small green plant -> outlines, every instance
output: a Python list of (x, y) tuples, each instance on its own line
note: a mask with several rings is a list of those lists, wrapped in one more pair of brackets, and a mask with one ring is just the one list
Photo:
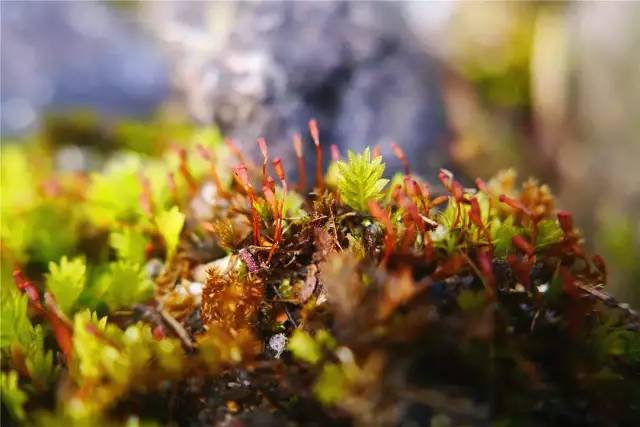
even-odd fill
[(339, 174), (337, 185), (342, 201), (355, 210), (361, 212), (368, 212), (368, 204), (370, 200), (378, 201), (384, 197), (383, 189), (389, 181), (383, 178), (385, 166), (380, 156), (371, 159), (370, 148), (365, 148), (361, 155), (348, 151), (348, 162), (338, 162)]
[(5, 404), (11, 415), (16, 419), (21, 421), (25, 419), (25, 413), (23, 406), (28, 398), (25, 392), (20, 389), (18, 385), (18, 375), (16, 371), (0, 372), (0, 391), (3, 404)]
[(172, 259), (176, 251), (179, 240), (180, 233), (184, 225), (185, 217), (175, 205), (171, 209), (163, 211), (157, 215), (155, 222), (158, 229), (158, 231), (163, 238), (165, 242), (167, 253), (166, 255), (167, 259)]
[(47, 274), (46, 283), (47, 288), (53, 293), (60, 308), (67, 314), (71, 313), (74, 304), (84, 289), (86, 278), (86, 266), (83, 258), (76, 258), (72, 260), (68, 260), (66, 256), (63, 256), (58, 264), (51, 262), (49, 264), (49, 273)]

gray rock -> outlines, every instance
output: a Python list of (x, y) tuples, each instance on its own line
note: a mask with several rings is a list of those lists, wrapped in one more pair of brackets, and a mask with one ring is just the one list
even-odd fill
[[(416, 169), (429, 170), (429, 162), (442, 165), (435, 155), (443, 153), (442, 146), (448, 135), (439, 88), (438, 65), (424, 53), (409, 33), (399, 5), (387, 3), (359, 2), (261, 2), (235, 4), (151, 3), (150, 8), (163, 11), (167, 21), (155, 20), (159, 35), (169, 34), (178, 76), (183, 76), (178, 81), (195, 116), (203, 121), (217, 123), (226, 134), (234, 137), (256, 156), (255, 139), (265, 135), (273, 153), (284, 157), (291, 156), (290, 142), (293, 131), (302, 131), (308, 144), (307, 151), (310, 155), (312, 146), (306, 134), (306, 123), (312, 116), (318, 119), (327, 159), (330, 143), (339, 144), (344, 154), (346, 148), (358, 149), (380, 143), (383, 154), (390, 154), (389, 141), (394, 140), (405, 148)], [(397, 168), (398, 162), (388, 155), (391, 166)], [(313, 154), (306, 161), (313, 164)], [(202, 40), (210, 40), (211, 48)]]
[(169, 80), (168, 67), (162, 50), (149, 34), (144, 33), (134, 13), (100, 2), (30, 2), (2, 1), (1, 26), (2, 49), (0, 54), (1, 74), (2, 133), (6, 136), (24, 133), (37, 126), (42, 111), (87, 107), (109, 116), (148, 115), (169, 95)]

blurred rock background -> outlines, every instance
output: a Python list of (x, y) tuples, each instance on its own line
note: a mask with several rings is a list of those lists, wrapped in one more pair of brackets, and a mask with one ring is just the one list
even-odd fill
[(433, 170), (446, 160), (447, 127), (441, 95), (440, 74), (441, 68), (435, 59), (428, 56), (406, 26), (402, 8), (395, 4), (362, 2), (285, 2), (239, 3), (220, 2), (216, 3), (145, 3), (143, 7), (151, 27), (171, 52), (174, 75), (190, 112), (201, 122), (218, 124), (224, 134), (234, 138), (254, 153), (255, 139), (264, 135), (280, 156), (291, 155), (290, 142), (294, 131), (305, 131), (310, 116), (317, 118), (323, 141), (358, 150), (378, 144), (391, 163), (397, 163), (391, 154), (390, 141), (395, 140), (415, 156), (414, 163), (424, 171)]
[(1, 2), (1, 95), (3, 140), (41, 126), (43, 114), (81, 108), (97, 111), (101, 118), (169, 116), (188, 117), (197, 123), (215, 124), (249, 148), (258, 136), (267, 136), (275, 152), (286, 156), (292, 131), (302, 130), (311, 115), (319, 119), (323, 141), (357, 149), (378, 143), (387, 155), (391, 139), (405, 147), (414, 167), (428, 174), (441, 165), (452, 166), (462, 177), (489, 177), (500, 169), (514, 167), (523, 179), (532, 174), (551, 184), (562, 207), (574, 211), (592, 249), (605, 257), (611, 269), (611, 290), (621, 298), (640, 306), (640, 169), (636, 164), (640, 159), (640, 3), (461, 3), (277, 2), (249, 3), (215, 2), (75, 2), (71, 3)]
[(170, 91), (169, 68), (166, 55), (143, 28), (131, 8), (115, 7), (103, 2), (42, 2), (1, 1), (0, 6), (1, 49), (0, 54), (0, 100), (2, 111), (1, 130), (4, 137), (24, 134), (34, 130), (40, 125), (43, 112), (71, 110), (87, 107), (104, 116), (149, 115), (168, 97)]

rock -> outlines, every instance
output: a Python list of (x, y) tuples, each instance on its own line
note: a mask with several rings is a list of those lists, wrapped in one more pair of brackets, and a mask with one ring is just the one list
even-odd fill
[(282, 354), (286, 348), (287, 343), (287, 339), (286, 335), (282, 333), (279, 333), (274, 335), (269, 339), (268, 346), (271, 353), (275, 359), (279, 359)]
[(221, 273), (225, 273), (232, 267), (233, 263), (233, 255), (228, 255), (228, 256), (215, 260), (205, 264), (201, 264), (197, 266), (192, 269), (192, 277), (195, 282), (206, 283), (208, 276), (208, 272), (211, 268), (215, 268)]
[[(400, 5), (387, 3), (339, 2), (270, 2), (248, 3), (150, 3), (146, 5), (156, 19), (154, 24), (160, 37), (164, 37), (174, 53), (175, 75), (193, 114), (202, 121), (219, 125), (223, 132), (235, 138), (250, 152), (256, 155), (255, 142), (260, 135), (266, 137), (272, 154), (284, 157), (292, 155), (290, 144), (292, 133), (297, 130), (306, 135), (306, 123), (312, 117), (317, 117), (328, 158), (329, 143), (337, 143), (345, 153), (346, 148), (359, 149), (379, 143), (392, 169), (399, 165), (390, 151), (389, 141), (394, 140), (404, 147), (417, 170), (425, 170), (429, 164), (440, 165), (441, 143), (448, 135), (439, 88), (439, 68), (407, 30)], [(307, 156), (307, 161), (313, 162), (313, 156)]]
[(108, 115), (149, 115), (169, 95), (169, 74), (163, 47), (142, 31), (134, 13), (125, 9), (111, 6), (104, 2), (2, 2), (1, 22), (2, 49), (0, 57), (1, 73), (2, 132), (4, 136), (23, 134), (37, 126), (42, 111), (54, 109), (91, 108)]

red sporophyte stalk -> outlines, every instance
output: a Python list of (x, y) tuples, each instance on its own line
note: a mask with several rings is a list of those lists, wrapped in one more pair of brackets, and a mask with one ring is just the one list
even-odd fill
[(14, 279), (17, 289), (26, 294), (32, 307), (38, 311), (43, 312), (45, 308), (41, 306), (40, 300), (39, 291), (31, 281), (28, 281), (20, 270), (14, 270), (13, 275)]
[(578, 242), (578, 236), (574, 229), (574, 225), (572, 216), (569, 212), (563, 211), (559, 211), (557, 214), (558, 221), (564, 234), (563, 245), (567, 252), (573, 252), (575, 256), (578, 256), (588, 262), (588, 260)]
[(219, 194), (224, 197), (228, 197), (229, 193), (225, 189), (225, 187), (222, 182), (217, 172), (217, 166), (212, 151), (208, 149), (201, 144), (198, 144), (196, 148), (201, 157), (206, 161), (210, 162), (211, 165), (210, 170), (210, 174), (212, 178), (214, 184), (217, 188)]
[(499, 201), (509, 206), (515, 210), (521, 212), (528, 217), (532, 217), (533, 213), (529, 209), (528, 207), (524, 205), (521, 201), (507, 196), (504, 194), (499, 195)]
[(397, 193), (399, 204), (402, 208), (406, 210), (414, 224), (419, 229), (421, 233), (424, 233), (425, 229), (424, 221), (423, 221), (418, 209), (415, 203), (408, 197), (401, 193)]
[(280, 230), (280, 212), (279, 205), (274, 193), (275, 189), (275, 185), (273, 181), (270, 176), (268, 180), (263, 186), (263, 193), (267, 202), (271, 208), (272, 214), (274, 221), (274, 236), (273, 245), (270, 251), (267, 263), (270, 262), (272, 256), (275, 251), (277, 245), (279, 240)]
[(415, 188), (417, 187), (417, 183), (409, 175), (405, 175), (403, 178), (407, 195), (410, 197), (417, 197), (419, 189)]
[(488, 229), (483, 222), (482, 218), (481, 211), (478, 200), (475, 196), (469, 200), (470, 206), (469, 217), (472, 223), (476, 225), (480, 231), (484, 233), (486, 239), (488, 244), (492, 247), (492, 243), (490, 234)]
[(72, 360), (73, 354), (73, 332), (69, 321), (62, 317), (59, 309), (58, 309), (52, 296), (45, 292), (45, 301), (46, 305), (43, 306), (40, 301), (40, 295), (34, 283), (26, 279), (20, 269), (13, 272), (14, 280), (17, 288), (28, 296), (29, 305), (37, 312), (45, 317), (53, 330), (55, 338), (68, 363)]
[(453, 174), (449, 171), (445, 169), (440, 169), (438, 174), (438, 178), (441, 182), (447, 191), (454, 197), (457, 202), (463, 202), (464, 190), (461, 184), (453, 178)]
[(488, 188), (486, 184), (482, 179), (478, 178), (476, 178), (475, 183), (477, 188), (481, 191), (486, 193), (488, 192)]
[(431, 207), (435, 207), (440, 205), (448, 201), (449, 197), (450, 196), (442, 195), (441, 195), (432, 200), (429, 205)]
[(418, 229), (422, 235), (425, 231), (425, 227), (416, 205), (406, 196), (401, 192), (397, 192), (396, 195), (398, 205), (404, 209), (406, 213), (403, 217), (403, 222), (407, 230), (402, 243), (402, 248), (405, 252), (411, 243), (415, 241), (416, 231)]
[(184, 147), (174, 146), (174, 150), (175, 149), (179, 157), (179, 171), (187, 183), (189, 188), (192, 195), (196, 193), (198, 188), (196, 181), (190, 171), (188, 166), (187, 153), (186, 149)]
[(384, 246), (385, 246), (383, 259), (383, 263), (387, 263), (386, 262), (393, 251), (395, 238), (393, 225), (390, 218), (389, 213), (385, 210), (374, 200), (369, 200), (368, 205), (369, 210), (374, 218), (383, 224), (386, 230), (385, 237)]
[(293, 145), (295, 153), (297, 158), (298, 166), (299, 177), (299, 181), (297, 186), (300, 191), (304, 191), (306, 187), (306, 181), (305, 164), (303, 154), (303, 147), (301, 137), (299, 133), (295, 133), (293, 137)]
[(518, 235), (516, 235), (512, 237), (512, 242), (515, 247), (529, 256), (531, 256), (535, 253), (535, 249), (534, 246), (523, 237)]
[(403, 179), (404, 181), (406, 192), (409, 197), (419, 199), (420, 203), (425, 214), (428, 215), (428, 202), (425, 198), (419, 183), (408, 175), (405, 175)]
[(315, 119), (311, 119), (308, 124), (309, 129), (313, 142), (315, 146), (316, 154), (316, 182), (317, 186), (321, 189), (323, 188), (322, 163), (322, 153), (320, 145), (319, 134), (317, 123)]
[(455, 200), (459, 203), (463, 203), (464, 201), (464, 190), (462, 186), (459, 182), (454, 180), (452, 184), (452, 194)]
[(566, 236), (570, 235), (573, 231), (574, 226), (573, 223), (573, 219), (571, 213), (564, 211), (560, 211), (556, 214), (561, 228)]
[(282, 185), (282, 199), (278, 208), (278, 212), (276, 226), (276, 232), (274, 244), (269, 254), (269, 261), (271, 258), (282, 237), (282, 222), (284, 218), (284, 214), (285, 202), (289, 188), (287, 184), (287, 178), (284, 172), (284, 168), (282, 165), (282, 160), (278, 157), (272, 160), (273, 167), (279, 180)]
[(375, 158), (381, 156), (381, 149), (379, 144), (376, 144), (372, 149), (371, 153), (374, 159)]
[(288, 187), (287, 183), (284, 169), (282, 165), (282, 162), (280, 158), (277, 157), (272, 160), (272, 162), (276, 175), (281, 182), (286, 195), (287, 190), (288, 192)]
[(259, 220), (259, 216), (256, 207), (256, 196), (247, 174), (247, 167), (243, 164), (242, 164), (233, 168), (234, 175), (237, 181), (244, 190), (246, 191), (250, 201), (252, 217), (253, 237), (253, 241), (255, 245), (258, 245), (260, 241)]
[(280, 158), (274, 158), (272, 162), (275, 172), (283, 187), (283, 195), (278, 211), (276, 226), (276, 231), (274, 245), (269, 256), (269, 260), (279, 243), (281, 238), (282, 226), (283, 219), (285, 212), (284, 213), (285, 204), (286, 196), (287, 198), (288, 188), (285, 172)]
[(478, 228), (483, 229), (484, 227), (481, 216), (481, 210), (477, 198), (474, 197), (469, 200), (470, 204), (469, 219), (470, 217), (471, 222), (475, 224)]
[(238, 147), (233, 139), (229, 138), (225, 138), (224, 142), (232, 153), (235, 156), (239, 159), (242, 164), (246, 165), (253, 170), (255, 169), (255, 165), (250, 159), (246, 158), (242, 152)]
[(451, 192), (451, 182), (453, 179), (453, 174), (449, 171), (443, 168), (439, 170), (438, 174), (438, 178), (441, 182), (447, 191)]
[(523, 259), (516, 255), (513, 254), (506, 257), (507, 262), (511, 267), (513, 271), (516, 280), (523, 285), (528, 287), (530, 282), (530, 273), (532, 269), (535, 259), (532, 257), (527, 257), (527, 259)]
[(280, 222), (279, 205), (277, 201), (274, 193), (272, 189), (267, 185), (263, 186), (263, 191), (265, 198), (271, 209), (274, 221), (274, 238), (271, 250), (270, 250), (267, 262), (270, 262), (271, 259), (279, 242), (280, 228)]
[(477, 255), (479, 267), (484, 279), (483, 282), (488, 295), (491, 299), (495, 295), (496, 287), (495, 278), (493, 273), (492, 262), (492, 252), (489, 248), (489, 250), (480, 250)]
[(272, 210), (272, 214), (275, 220), (278, 216), (278, 208), (277, 203), (273, 189), (272, 185), (273, 181), (269, 183), (265, 183), (263, 186), (263, 193), (267, 202)]
[(339, 161), (341, 157), (340, 153), (339, 148), (336, 144), (331, 144), (330, 147), (331, 156), (333, 161)]
[(264, 138), (260, 137), (257, 141), (259, 148), (263, 158), (262, 169), (262, 177), (263, 183), (267, 180), (267, 174), (268, 154), (266, 141)]
[(461, 213), (461, 204), (465, 202), (464, 197), (464, 190), (461, 184), (457, 181), (453, 179), (453, 174), (449, 171), (445, 169), (440, 169), (438, 174), (438, 178), (441, 182), (445, 188), (453, 197), (456, 203), (456, 214), (455, 218), (451, 227), (452, 229), (456, 227), (459, 221)]
[(537, 238), (538, 232), (538, 223), (542, 217), (534, 214), (524, 203), (517, 199), (511, 198), (503, 194), (499, 195), (499, 201), (506, 204), (518, 212), (521, 212), (527, 218), (531, 221), (531, 231), (532, 241), (535, 242)]
[(407, 160), (404, 152), (401, 147), (394, 143), (391, 143), (391, 147), (394, 153), (394, 154), (400, 161), (403, 166), (405, 174), (410, 176), (410, 169), (408, 160)]

